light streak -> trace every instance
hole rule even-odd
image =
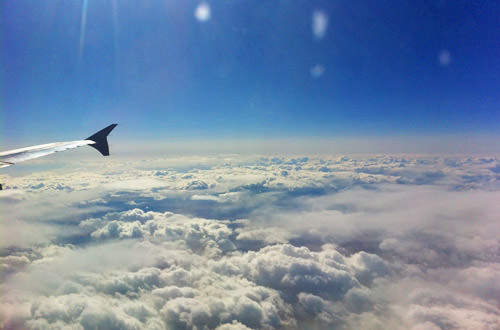
[[[83,0],[82,11],[81,17],[80,32],[79,44],[78,57],[78,63],[80,63],[81,62],[84,50],[85,35],[86,29],[87,14],[88,4],[88,0]]]

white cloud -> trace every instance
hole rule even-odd
[[[196,326],[221,329],[274,328],[396,328],[425,329],[453,327],[460,328],[494,328],[500,323],[498,278],[500,274],[500,246],[498,224],[500,189],[499,159],[495,157],[375,156],[260,157],[211,159],[207,158],[140,161],[121,162],[87,172],[71,168],[9,177],[9,189],[1,193],[3,235],[0,268],[4,280],[0,286],[0,328],[14,327],[49,328],[113,327],[132,329],[192,328]]]

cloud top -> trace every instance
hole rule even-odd
[[[500,275],[500,246],[498,224],[500,189],[499,159],[495,157],[457,157],[396,155],[360,156],[241,157],[213,159],[181,159],[171,163],[157,159],[115,164],[87,172],[70,168],[52,172],[27,174],[9,178],[8,190],[1,193],[3,237],[0,260],[1,283],[0,328],[60,328],[181,329],[204,328],[212,329],[389,328],[431,329],[435,328],[494,329],[500,324],[500,288],[496,280]]]

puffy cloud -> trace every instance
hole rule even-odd
[[[7,274],[12,272],[16,272],[23,269],[25,267],[30,263],[30,261],[28,257],[24,255],[18,256],[12,255],[11,255],[4,257],[0,257],[0,274]]]
[[[244,330],[251,329],[243,324],[236,321],[231,322],[233,323],[227,323],[216,328],[216,330]]]
[[[294,300],[296,295],[301,292],[307,292],[337,300],[350,289],[360,285],[355,277],[347,271],[347,265],[338,262],[342,258],[340,253],[329,251],[325,254],[313,252],[305,247],[295,247],[288,244],[281,244],[267,247],[255,252],[251,251],[240,256],[235,256],[226,261],[233,264],[243,275],[258,284],[276,289],[286,294],[285,298],[290,301]],[[337,262],[328,262],[330,258],[336,258]],[[227,267],[220,268],[216,270],[223,272]]]
[[[500,245],[498,223],[500,188],[499,159],[495,157],[380,156],[258,157],[185,158],[162,160],[111,161],[103,166],[86,164],[92,171],[77,167],[7,177],[8,189],[0,192],[2,215],[0,328],[121,328],[125,329],[202,328],[218,329],[329,328],[407,328],[411,329],[456,328],[496,328],[500,322],[500,288],[496,280],[500,275]]]
[[[197,218],[192,218],[169,212],[162,213],[150,211],[151,212],[144,212],[138,209],[134,209],[120,213],[112,213],[107,215],[101,219],[89,219],[81,222],[80,227],[90,232],[91,239],[109,239],[144,238],[152,242],[165,241],[176,244],[195,252],[203,252],[207,254],[214,255],[220,254],[223,251],[231,251],[236,249],[234,243],[229,239],[233,232],[228,226],[230,222]]]

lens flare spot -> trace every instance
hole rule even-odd
[[[320,64],[317,64],[310,68],[310,73],[313,78],[319,78],[324,74],[326,69],[325,66],[324,66]]]
[[[320,40],[325,36],[328,26],[328,15],[322,10],[318,10],[318,9],[313,11],[312,18],[312,32],[315,39]]]
[[[449,51],[447,50],[443,50],[439,53],[438,57],[439,65],[443,67],[445,67],[449,65],[451,61],[451,55]]]
[[[211,10],[209,4],[205,2],[202,2],[197,6],[195,10],[194,15],[197,20],[201,22],[205,22],[211,19]]]

